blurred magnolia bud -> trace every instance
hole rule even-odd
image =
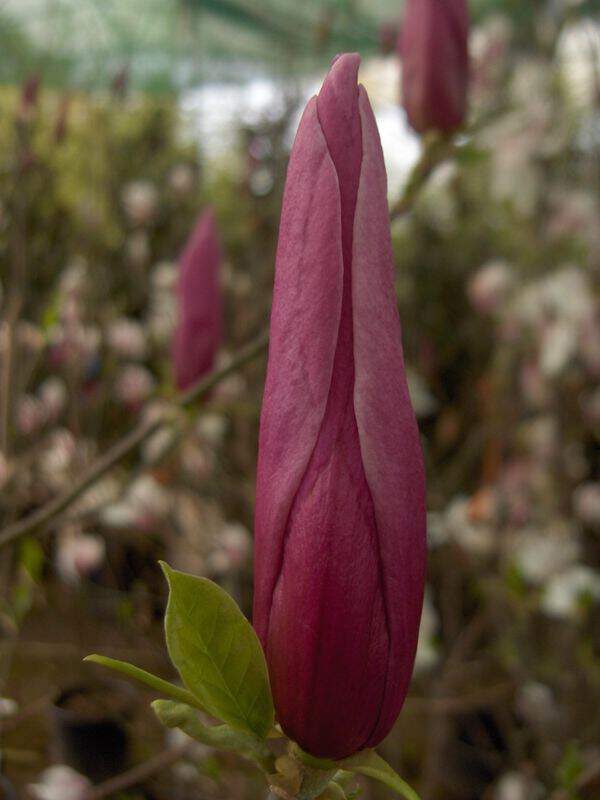
[[[550,323],[543,328],[540,339],[540,367],[543,374],[549,378],[554,378],[561,374],[571,361],[577,352],[577,330],[572,322],[566,319],[559,319]]]
[[[38,396],[43,407],[43,410],[46,421],[51,423],[55,422],[63,411],[66,405],[68,394],[65,382],[60,377],[52,376],[45,379],[40,386],[38,390]]]
[[[98,356],[101,340],[101,331],[94,325],[84,325],[77,322],[57,325],[50,330],[48,335],[50,346],[50,352],[52,360],[57,366],[68,365],[89,366]]]
[[[147,225],[152,221],[156,214],[158,206],[158,193],[156,187],[148,181],[141,180],[129,183],[124,188],[122,194],[122,201],[125,212],[134,225]]]
[[[557,525],[548,529],[538,530],[527,528],[517,534],[510,546],[512,558],[523,578],[534,584],[544,584],[554,576],[562,572],[576,562],[580,555],[580,546],[574,531],[570,527]]]
[[[220,544],[209,556],[207,560],[207,567],[209,571],[215,574],[224,574],[228,572],[236,570],[242,567],[246,561],[251,550],[251,538],[249,532],[241,526],[236,526],[239,530],[226,531],[222,534]]]
[[[275,182],[272,170],[268,166],[264,165],[253,169],[248,179],[248,187],[251,194],[255,197],[263,197],[269,194],[273,187]]]
[[[123,317],[115,320],[109,324],[106,334],[107,344],[114,352],[118,356],[125,359],[136,360],[141,360],[145,357],[147,350],[147,346],[146,335],[143,326],[137,321],[133,319]]]
[[[585,565],[574,565],[567,570],[554,577],[546,586],[542,601],[542,610],[550,616],[567,620],[576,620],[587,606],[591,603],[597,603],[600,598],[600,573]]]
[[[176,264],[172,262],[164,261],[157,264],[152,271],[151,279],[152,285],[154,290],[160,292],[172,292],[175,287],[178,275],[178,270]]]
[[[130,70],[129,65],[122,65],[114,74],[110,83],[110,90],[114,97],[119,100],[123,100],[127,94],[130,78]]]
[[[177,306],[174,294],[161,293],[156,294],[152,299],[149,314],[147,320],[147,324],[150,335],[155,342],[160,345],[166,345],[171,341],[177,322]]]
[[[33,73],[27,78],[23,84],[21,93],[20,104],[18,113],[19,117],[22,121],[26,121],[30,119],[35,111],[38,104],[40,85],[41,87],[41,75],[38,73]]]
[[[144,230],[139,230],[132,233],[127,239],[125,245],[126,256],[129,262],[135,266],[143,266],[150,260],[150,246],[147,234]]]
[[[44,425],[45,419],[43,406],[39,399],[33,395],[28,394],[22,396],[17,400],[16,411],[16,420],[18,429],[21,434],[28,436],[38,431]]]
[[[67,134],[69,113],[71,106],[71,97],[66,93],[61,99],[58,106],[54,130],[54,139],[56,144],[61,144],[64,140]]]
[[[20,320],[17,325],[16,336],[19,347],[33,354],[41,352],[45,345],[45,338],[42,330],[32,323],[26,320]]]
[[[235,372],[219,382],[214,391],[214,398],[224,403],[234,401],[244,393],[247,385],[244,376],[239,372]],[[215,364],[215,370],[221,370],[227,368],[231,362],[233,357],[231,353],[224,351],[218,353]]]
[[[500,260],[490,262],[479,269],[471,279],[468,285],[467,292],[470,302],[479,313],[485,315],[494,313],[504,304],[514,283],[513,269],[505,262]]]
[[[512,32],[512,26],[509,18],[499,14],[492,14],[487,17],[485,22],[474,29],[470,42],[470,49],[472,66],[471,73],[473,94],[478,102],[494,99],[495,90],[506,66],[510,40]]]
[[[49,438],[47,446],[41,450],[38,460],[39,468],[46,483],[50,488],[58,489],[71,479],[71,470],[78,448],[75,438],[67,429],[61,428],[53,432]]]
[[[113,475],[107,475],[93,483],[73,504],[71,508],[74,516],[82,516],[90,514],[98,514],[100,510],[109,505],[116,502],[121,490],[121,484]]]
[[[558,716],[555,699],[549,687],[541,683],[531,681],[520,686],[517,692],[515,700],[516,710],[527,723],[533,726],[544,727],[556,722]]]
[[[62,295],[75,295],[79,297],[84,293],[89,279],[87,265],[83,259],[74,259],[61,273],[59,284],[59,290]]]
[[[469,18],[466,0],[407,0],[399,43],[399,54],[402,61],[402,99],[410,125],[419,133],[430,131],[450,132],[462,124],[466,115],[469,74],[468,38],[469,32]]]
[[[541,800],[545,795],[544,787],[538,782],[526,775],[522,773],[514,771],[505,773],[498,782],[494,791],[493,800]]]
[[[228,523],[223,528],[219,537],[219,546],[224,550],[228,557],[231,567],[236,568],[241,567],[248,558],[251,552],[252,546],[252,538],[250,533],[246,527],[240,523]]]
[[[80,580],[92,577],[101,567],[105,560],[106,548],[104,539],[100,536],[84,533],[73,527],[69,527],[61,532],[57,539],[57,547],[55,557],[55,566],[58,574],[66,583],[77,584]]]
[[[13,698],[0,697],[0,719],[12,716],[17,713],[19,707],[17,702]]]
[[[176,292],[177,304],[177,324],[174,332],[171,350],[173,376],[177,388],[182,391],[188,389],[202,377],[212,370],[217,352],[222,338],[222,300],[219,282],[219,276],[222,260],[222,249],[215,214],[211,208],[206,208],[199,216],[189,236],[179,262],[179,275]]]
[[[400,33],[399,24],[394,21],[387,21],[380,26],[379,33],[379,49],[382,54],[387,55],[394,53],[397,45]]]
[[[168,175],[168,185],[171,191],[178,197],[184,197],[192,192],[195,187],[196,181],[196,170],[189,164],[182,163],[173,166]]]
[[[591,527],[595,527],[600,525],[600,484],[596,482],[588,482],[577,487],[573,494],[573,507],[575,514],[580,521]]]
[[[205,442],[215,447],[219,446],[222,442],[227,431],[228,425],[228,420],[222,415],[215,413],[207,413],[201,415],[198,420],[196,427],[197,432]]]
[[[129,487],[121,501],[107,506],[102,512],[102,519],[105,524],[118,528],[134,526],[142,530],[151,530],[157,522],[166,517],[170,507],[170,494],[150,475],[143,475],[135,480]]]
[[[451,502],[445,512],[445,523],[449,537],[455,541],[464,551],[476,557],[485,558],[492,553],[496,544],[494,531],[489,524],[472,521],[470,514],[470,498],[463,496],[457,496]]]
[[[151,394],[155,386],[155,379],[146,367],[139,365],[127,365],[122,369],[117,377],[115,385],[115,394],[118,401],[134,409],[139,407]]]
[[[92,786],[88,779],[68,766],[62,765],[55,765],[45,770],[41,775],[38,783],[28,785],[28,791],[35,800],[84,800],[88,796]]]
[[[154,433],[144,444],[142,448],[142,456],[145,463],[153,464],[161,460],[171,448],[176,440],[176,434],[171,428],[162,428]]]
[[[183,469],[194,479],[204,480],[210,476],[214,469],[215,461],[214,453],[198,445],[198,443],[193,441],[188,441],[183,444],[181,451],[181,461]]]

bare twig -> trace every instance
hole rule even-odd
[[[103,800],[137,785],[174,764],[183,758],[190,749],[190,742],[165,750],[141,764],[137,765],[129,770],[94,787],[85,795],[85,800]]]
[[[171,423],[171,416],[167,410],[164,414],[152,420],[143,420],[92,464],[83,476],[69,489],[23,519],[7,527],[0,534],[0,547],[6,545],[27,534],[45,525],[58,516],[116,464],[150,437],[159,429]],[[199,381],[175,401],[174,406],[185,407],[209,393],[217,384],[253,359],[266,349],[268,341],[268,334],[264,333],[240,350],[240,351],[225,368],[213,372]]]
[[[24,722],[33,717],[40,715],[45,712],[52,702],[56,693],[54,692],[39,697],[24,708],[12,715],[0,720],[0,734],[4,735],[9,732],[17,728]]]
[[[435,695],[431,702],[435,704],[449,694],[452,688],[453,676],[461,663],[466,660],[476,646],[488,620],[486,614],[481,613],[471,619],[470,623],[457,638],[442,670],[442,674],[437,682]],[[425,798],[433,797],[437,786],[439,770],[443,752],[450,730],[450,723],[448,713],[431,725],[431,732],[424,772],[422,794]]]
[[[453,138],[444,137],[434,134],[429,138],[425,140],[420,158],[414,166],[405,185],[402,195],[390,211],[390,216],[393,220],[403,215],[412,209],[420,190],[436,167],[456,152],[456,144]]]
[[[450,697],[418,698],[408,698],[406,706],[434,715],[443,715],[462,714],[479,708],[483,705],[489,706],[504,702],[514,693],[514,683],[507,682],[499,685],[470,692],[462,696]]]

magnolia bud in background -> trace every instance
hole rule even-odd
[[[57,111],[54,130],[54,138],[56,144],[61,144],[64,140],[66,136],[68,128],[69,114],[71,106],[71,97],[66,93],[60,100]]]
[[[130,81],[130,69],[128,65],[121,66],[113,76],[110,85],[110,91],[115,98],[119,100],[123,100],[127,94]]]
[[[106,339],[109,346],[117,356],[124,359],[137,360],[141,360],[147,355],[147,340],[144,326],[137,320],[125,317],[121,317],[112,321],[107,328],[106,333]]]
[[[483,266],[473,275],[468,284],[467,290],[469,298],[474,308],[482,315],[492,314],[501,308],[514,284],[514,275],[510,266],[504,261],[497,260],[488,263]]]
[[[208,209],[201,215],[180,259],[180,271],[177,289],[178,320],[173,340],[173,359],[176,386],[181,390],[185,390],[213,368],[215,357],[222,340],[222,305],[219,283],[219,272],[222,256],[215,218],[212,210]]]
[[[267,377],[261,417],[256,504],[254,623],[266,653],[278,719],[284,731],[306,751],[318,757],[341,758],[378,743],[388,734],[402,706],[413,669],[423,597],[426,550],[424,474],[419,436],[406,383],[394,282],[385,168],[376,122],[364,87],[357,86],[358,54],[345,54],[335,60],[318,96],[310,100],[303,115],[290,158],[279,234]]]
[[[92,578],[101,568],[104,562],[106,553],[106,545],[103,538],[96,535],[83,533],[75,525],[62,530],[57,539],[55,565],[57,572],[64,581],[71,584],[77,584],[82,580]]]
[[[407,0],[399,43],[399,53],[402,64],[402,100],[410,125],[419,133],[434,131],[448,133],[459,127],[465,119],[467,108],[467,93],[469,78],[468,36],[469,32],[469,20],[466,0]]]
[[[37,106],[39,97],[39,91],[41,83],[41,75],[35,72],[26,79],[22,87],[19,111],[19,118],[24,121],[28,120],[33,114]]]
[[[380,26],[379,33],[379,46],[380,52],[384,55],[388,55],[394,53],[399,36],[399,28],[397,22],[387,21]]]
[[[122,194],[122,201],[125,212],[133,224],[142,226],[147,225],[153,221],[158,209],[158,192],[155,186],[151,182],[143,180],[129,182],[124,188]]]
[[[132,409],[136,410],[148,399],[155,387],[155,380],[150,371],[145,366],[134,364],[128,364],[121,370],[116,379],[115,386],[115,395],[118,401]]]

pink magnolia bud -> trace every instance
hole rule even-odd
[[[57,110],[54,129],[54,139],[56,144],[61,144],[67,136],[69,117],[71,106],[71,96],[65,93],[60,100]]]
[[[402,90],[403,104],[411,126],[419,133],[435,130],[446,133],[460,126],[466,115],[469,72],[468,42],[469,20],[466,0],[407,0],[401,36],[399,40],[399,52],[402,62]]]
[[[30,75],[25,81],[22,87],[19,111],[19,116],[22,120],[26,120],[30,118],[36,109],[38,102],[41,83],[41,75],[37,72]]]
[[[124,65],[117,70],[110,81],[110,88],[111,92],[116,99],[121,100],[125,98],[129,87],[130,77],[130,69],[128,65]]]
[[[341,758],[380,742],[390,730],[402,706],[412,672],[421,613],[425,570],[425,482],[419,436],[407,389],[394,284],[385,167],[376,123],[364,87],[357,86],[358,54],[345,54],[335,60],[318,96],[309,101],[300,124],[289,163],[278,245],[268,368],[261,420],[257,482],[254,622],[267,656],[278,718],[285,732],[308,752],[319,757]]]
[[[178,304],[178,320],[173,342],[173,355],[176,385],[180,390],[184,390],[213,368],[214,360],[222,339],[222,307],[218,276],[222,255],[215,218],[212,210],[208,209],[201,215],[180,259],[180,272],[177,290]]]

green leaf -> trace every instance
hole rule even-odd
[[[343,788],[337,783],[332,781],[325,789],[320,796],[319,800],[346,800],[346,795]]]
[[[192,738],[204,744],[217,749],[233,751],[262,762],[271,757],[270,752],[263,740],[254,735],[233,730],[230,726],[225,724],[210,726],[204,724],[200,719],[196,710],[187,705],[166,700],[157,700],[152,703],[152,707],[161,723],[170,728],[178,728]]]
[[[208,579],[196,577],[174,570],[161,562],[170,590],[165,622],[167,645],[172,662],[178,670],[186,687],[195,695],[210,714],[226,722],[234,729],[253,733],[264,739],[274,723],[274,711],[265,658],[256,633],[231,597],[220,587]]]
[[[378,780],[408,800],[420,800],[418,794],[392,769],[390,765],[373,750],[363,750],[355,755],[337,762],[340,768],[352,772],[364,775]]]
[[[94,654],[82,659],[86,662],[96,663],[119,672],[127,677],[138,681],[150,687],[158,693],[182,703],[193,706],[201,710],[204,710],[202,706],[192,693],[185,689],[172,684],[148,672],[126,662],[99,655]]]

